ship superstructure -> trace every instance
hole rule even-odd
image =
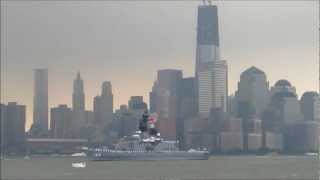
[[[157,117],[156,113],[149,116],[148,111],[145,111],[139,123],[139,130],[134,133],[130,136],[121,138],[117,144],[116,144],[114,150],[106,147],[95,148],[91,150],[90,156],[92,160],[100,161],[113,160],[182,160],[186,159],[195,160],[207,160],[209,156],[207,151],[199,151],[195,150],[187,151],[183,151],[179,150],[177,141],[167,141],[162,139],[156,127]]]

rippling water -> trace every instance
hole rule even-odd
[[[15,159],[6,159],[1,161],[1,179],[10,179],[14,180],[21,179],[46,179],[54,180],[75,179],[124,180],[139,179],[143,180],[152,179],[164,180],[201,179],[225,179],[229,180],[244,179],[282,180],[287,179],[312,180],[319,179],[318,173],[319,165],[317,156],[231,156],[227,157],[223,156],[212,156],[208,161],[189,161],[185,160],[181,161],[123,161],[101,162],[94,162],[79,158],[52,158],[36,157],[28,159],[19,158]],[[86,161],[86,168],[73,168],[72,163]]]

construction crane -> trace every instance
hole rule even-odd
[[[204,5],[212,5],[212,0],[202,0]]]

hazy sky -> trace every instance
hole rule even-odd
[[[33,95],[33,68],[49,68],[49,107],[65,104],[71,105],[72,83],[79,69],[85,82],[86,104],[87,109],[92,109],[92,98],[100,93],[102,80],[112,81],[115,104],[115,108],[127,102],[131,95],[142,95],[148,103],[148,94],[156,77],[156,70],[167,68],[182,69],[185,77],[194,75],[196,36],[197,7],[202,1],[149,1],[99,1],[95,2],[83,1],[49,1],[45,2],[7,1],[1,1],[1,102],[16,101],[27,106],[27,128],[32,121]],[[236,89],[240,73],[250,66],[254,65],[266,72],[271,86],[276,81],[283,78],[288,79],[297,89],[299,95],[308,90],[317,90],[319,33],[319,1],[274,1],[270,2],[256,1],[221,1],[217,3],[219,10],[221,56],[229,63],[229,92],[233,93]]]

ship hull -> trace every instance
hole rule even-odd
[[[164,160],[208,160],[209,156],[208,153],[204,152],[186,152],[182,151],[172,152],[123,152],[119,151],[121,152],[106,152],[99,154],[94,154],[90,156],[90,159],[94,161],[127,161],[131,160],[138,161],[143,161]]]

